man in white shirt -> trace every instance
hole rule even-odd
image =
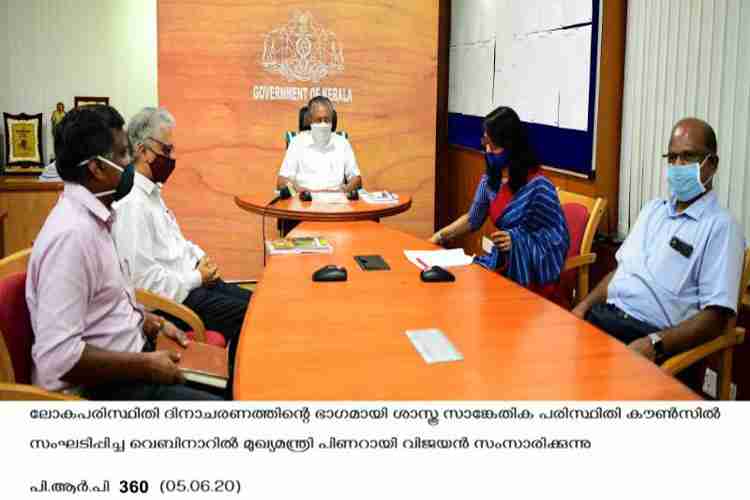
[[[165,108],[145,108],[132,118],[128,126],[128,134],[133,152],[136,173],[133,188],[129,195],[115,205],[116,216],[113,233],[123,268],[137,288],[143,288],[187,306],[199,316],[209,330],[219,331],[235,347],[251,295],[249,291],[222,281],[217,266],[201,248],[184,237],[172,212],[167,207],[161,195],[162,186],[175,168],[173,133],[176,121]],[[182,326],[178,319],[169,317],[177,324]]]
[[[362,187],[361,176],[354,153],[347,139],[336,134],[332,134],[333,105],[327,97],[317,96],[308,103],[309,131],[304,131],[295,136],[290,143],[278,174],[277,183],[278,190],[290,184],[297,191],[342,191],[348,193]]]

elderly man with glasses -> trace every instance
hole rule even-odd
[[[731,316],[737,313],[738,291],[743,259],[744,240],[740,226],[727,210],[722,208],[713,189],[713,178],[718,168],[717,143],[715,133],[709,124],[696,118],[685,118],[673,127],[664,167],[671,198],[653,200],[644,207],[630,233],[616,255],[617,267],[574,310],[575,314],[589,321],[630,346],[633,350],[658,363],[666,358],[697,346],[720,334]]]
[[[184,237],[174,216],[163,200],[161,190],[176,167],[174,139],[175,119],[165,108],[145,108],[131,119],[128,125],[128,137],[132,148],[136,173],[133,188],[129,195],[115,205],[116,215],[113,232],[123,269],[137,288],[143,288],[187,306],[199,316],[208,329],[220,332],[233,347],[239,335],[251,295],[248,290],[223,282],[217,266],[201,248]],[[185,326],[178,319],[169,317],[178,325]],[[230,348],[230,362],[234,352]]]

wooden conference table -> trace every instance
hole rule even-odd
[[[313,201],[309,202],[302,202],[298,196],[279,201],[271,206],[267,206],[273,197],[266,191],[258,193],[235,196],[235,204],[245,210],[262,215],[280,218],[303,221],[319,221],[334,222],[364,220],[377,220],[381,218],[398,214],[411,208],[412,198],[404,193],[397,193],[399,202],[388,204],[368,204],[361,200],[338,204],[331,204]]]
[[[699,399],[693,392],[627,347],[562,309],[506,279],[474,265],[454,269],[455,283],[421,283],[418,269],[404,258],[403,249],[434,249],[433,244],[373,222],[323,223],[303,223],[293,235],[323,235],[335,245],[333,255],[291,255],[271,257],[252,299],[243,328],[236,361],[235,398],[241,400],[609,400]],[[427,365],[404,334],[407,329],[440,328],[464,356],[464,361]],[[348,282],[321,283],[310,280],[314,270],[331,263],[347,267]],[[361,254],[382,254],[392,270],[363,272],[351,257]]]

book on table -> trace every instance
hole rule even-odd
[[[227,349],[199,342],[190,341],[186,347],[182,347],[175,340],[160,334],[156,342],[156,350],[169,350],[179,353],[181,357],[179,361],[178,366],[187,380],[196,384],[224,389],[227,385],[229,373]]]
[[[311,237],[295,237],[266,241],[266,246],[270,255],[297,254],[304,254],[308,253],[317,254],[333,253],[333,248],[327,239],[317,236]]]

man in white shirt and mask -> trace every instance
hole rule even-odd
[[[335,191],[348,193],[362,187],[361,176],[354,153],[348,140],[340,135],[332,133],[333,105],[327,97],[317,96],[310,100],[308,107],[308,118],[311,130],[302,132],[291,140],[278,175],[277,184],[278,190],[290,185],[297,191]]]
[[[124,270],[136,288],[143,288],[187,306],[199,316],[208,330],[219,331],[234,348],[241,328],[251,295],[249,291],[222,281],[217,266],[201,248],[184,237],[172,212],[167,207],[161,195],[162,185],[167,182],[176,165],[173,134],[176,121],[165,108],[145,108],[128,123],[128,135],[133,151],[135,170],[134,184],[131,193],[115,205],[116,216],[113,232],[117,248]],[[182,324],[175,318],[170,318],[177,324]],[[234,349],[230,349],[230,357]]]

